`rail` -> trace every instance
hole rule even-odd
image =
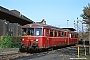
[[[24,53],[17,53],[5,54],[1,54],[0,56],[0,60],[4,60],[2,59],[7,60],[8,60],[20,57],[28,55],[26,52],[22,52]],[[29,53],[29,55],[30,55],[30,54]]]

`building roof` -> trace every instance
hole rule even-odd
[[[77,31],[73,28],[63,28],[61,29],[66,29],[72,31]]]
[[[35,22],[30,19],[21,14],[21,13],[18,15],[14,13],[15,11],[18,12],[20,11],[15,10],[11,11],[13,10],[9,10],[1,6],[0,7],[0,19],[7,20],[12,23],[19,23],[21,25],[29,24]],[[13,13],[13,11],[14,11],[14,12]]]

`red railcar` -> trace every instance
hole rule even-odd
[[[74,44],[78,43],[78,35],[75,31],[74,33],[75,29],[71,28],[60,28],[49,25],[41,24],[34,23],[32,24],[28,24],[23,26],[22,29],[22,37],[20,47],[20,51],[23,49],[27,50],[32,49],[37,49],[48,48],[57,46],[68,45]]]

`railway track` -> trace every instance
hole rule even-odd
[[[54,50],[49,50],[50,51],[40,52],[40,53],[35,53],[36,54],[30,55],[30,56],[19,57],[12,60],[46,60],[47,58],[48,60],[52,60],[52,57],[54,59],[55,58],[55,60],[56,60],[57,57],[60,60],[61,59],[62,60],[62,56],[64,58],[68,56],[68,59],[70,60],[69,58],[71,56],[71,57],[74,56],[77,57],[77,55],[76,52],[77,52],[76,48],[74,49],[72,47],[66,47],[66,48],[54,49]],[[50,59],[48,59],[49,57]],[[69,56],[69,55],[71,55]],[[66,59],[65,60],[66,60]]]
[[[54,50],[41,52],[37,53],[31,53],[33,54],[25,52],[22,53],[18,52],[20,53],[16,53],[8,54],[0,55],[0,60],[13,60],[14,59],[15,60],[20,59],[24,58],[22,59],[27,58],[34,58],[47,55],[50,54],[52,54],[56,52],[56,50],[58,54],[58,51],[62,53],[60,54],[64,53],[62,54],[67,54],[65,53],[69,54],[69,51],[73,50],[72,51],[71,55],[73,52],[74,54],[77,53],[77,48],[75,46],[71,46],[71,47],[62,48]]]
[[[35,55],[40,56],[41,56],[48,55],[46,54],[53,52],[49,50],[50,51],[45,51],[34,53],[29,53],[25,52],[19,53],[21,52],[15,53],[9,53],[8,55],[8,53],[0,55],[0,60],[11,60],[19,58],[23,58],[25,55],[25,57],[32,56],[37,56]],[[42,55],[40,55],[40,54],[41,54]]]
[[[25,52],[21,53],[17,53],[9,54],[0,55],[0,60],[11,60],[19,57],[28,56],[32,55]]]

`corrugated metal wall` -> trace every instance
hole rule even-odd
[[[3,36],[7,34],[11,36],[20,36],[21,34],[21,25],[17,23],[11,23],[5,20],[1,20],[0,18],[0,36]]]

